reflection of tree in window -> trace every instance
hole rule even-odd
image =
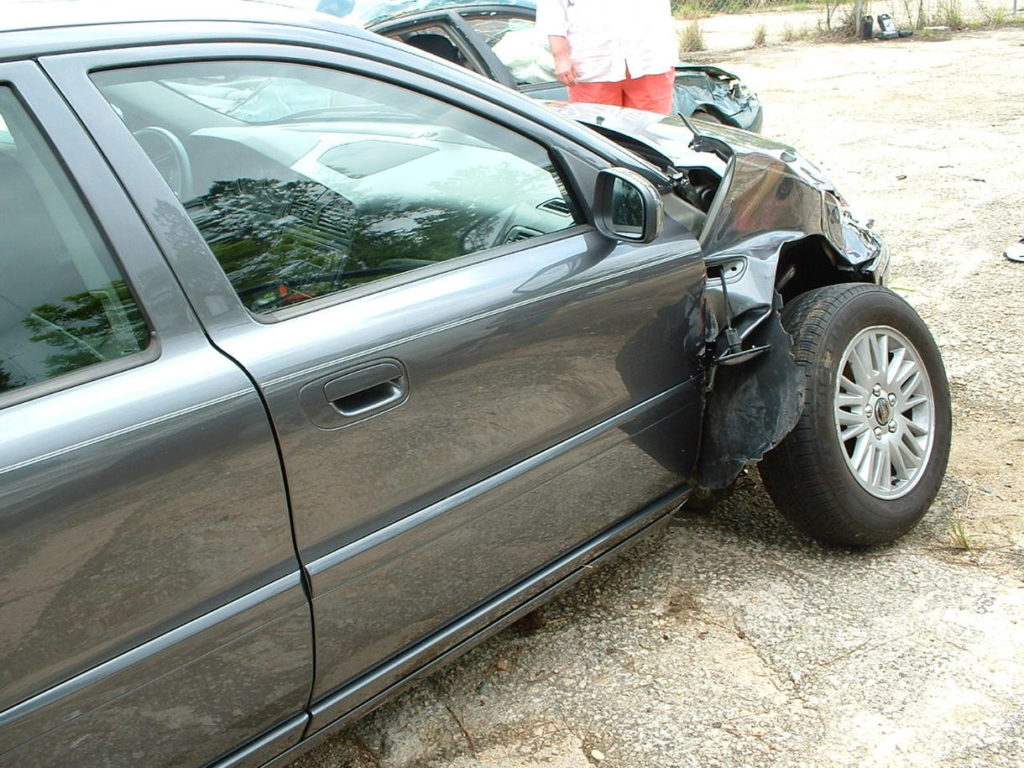
[[[3,368],[4,361],[0,359],[0,393],[15,389],[23,385],[23,384],[15,380],[13,375]]]
[[[244,178],[235,180],[213,182],[208,193],[188,203],[189,212],[235,289],[253,311],[261,311],[304,300],[343,288],[352,242],[352,204],[339,195],[312,181],[283,181]]]
[[[393,274],[504,244],[514,229],[519,239],[561,229],[573,224],[571,214],[537,208],[543,201],[566,198],[551,169],[542,169],[516,159],[500,164],[481,166],[450,174],[418,190],[415,196],[399,188],[392,194],[367,195],[354,203],[315,181],[281,181],[249,178],[214,182],[206,194],[187,203],[191,215],[242,301],[254,312],[266,312]]]
[[[147,346],[149,334],[146,323],[122,280],[103,287],[65,297],[58,302],[50,302],[36,306],[21,322],[31,333],[30,340],[34,343],[44,345],[54,351],[44,358],[48,377],[59,376],[103,361],[115,359],[137,352]],[[108,312],[109,304],[117,307],[112,314]]]
[[[625,185],[617,179],[613,188],[613,221],[618,225],[630,227],[642,227],[643,221],[643,203],[638,191]]]

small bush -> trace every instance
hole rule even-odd
[[[1006,7],[994,5],[978,0],[977,5],[983,26],[993,28],[1004,26],[1008,24],[1010,20],[1008,11]]]
[[[860,22],[854,14],[852,9],[847,9],[845,13],[841,15],[838,25],[835,29],[841,37],[848,38],[856,38],[860,36]]]
[[[934,24],[948,27],[955,30],[961,30],[966,28],[966,23],[960,8],[959,0],[943,0],[938,5],[934,20]]]
[[[705,50],[705,44],[703,36],[703,32],[699,21],[690,21],[683,29],[679,37],[680,46],[683,51],[692,52]]]
[[[762,47],[766,45],[767,32],[765,24],[758,24],[754,31],[753,38],[753,47]]]

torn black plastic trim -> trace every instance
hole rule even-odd
[[[774,308],[766,321],[760,324],[750,338],[753,344],[770,346],[769,350],[741,366],[716,366],[712,388],[706,396],[702,443],[697,466],[697,476],[691,481],[696,487],[714,490],[728,487],[740,474],[747,464],[758,461],[794,428],[802,411],[804,399],[804,373],[797,365],[791,351],[793,339],[783,328],[778,310]]]

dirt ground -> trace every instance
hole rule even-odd
[[[837,45],[803,44],[740,52],[720,60],[760,93],[766,113],[764,134],[789,142],[823,166],[857,211],[874,218],[895,253],[893,286],[920,310],[941,344],[954,397],[954,444],[946,483],[928,518],[900,543],[863,552],[825,550],[797,536],[776,515],[755,477],[748,478],[732,499],[710,515],[681,514],[671,527],[540,611],[533,622],[507,630],[298,761],[300,768],[580,768],[596,765],[637,768],[740,766],[918,766],[956,768],[1024,765],[1024,386],[1024,265],[1003,260],[1000,252],[1024,232],[1024,28],[959,35],[945,42],[910,40]]]

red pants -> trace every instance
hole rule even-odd
[[[666,114],[672,114],[674,69],[662,74],[650,75],[613,82],[581,82],[569,87],[569,100],[573,102],[585,102],[627,107]]]

